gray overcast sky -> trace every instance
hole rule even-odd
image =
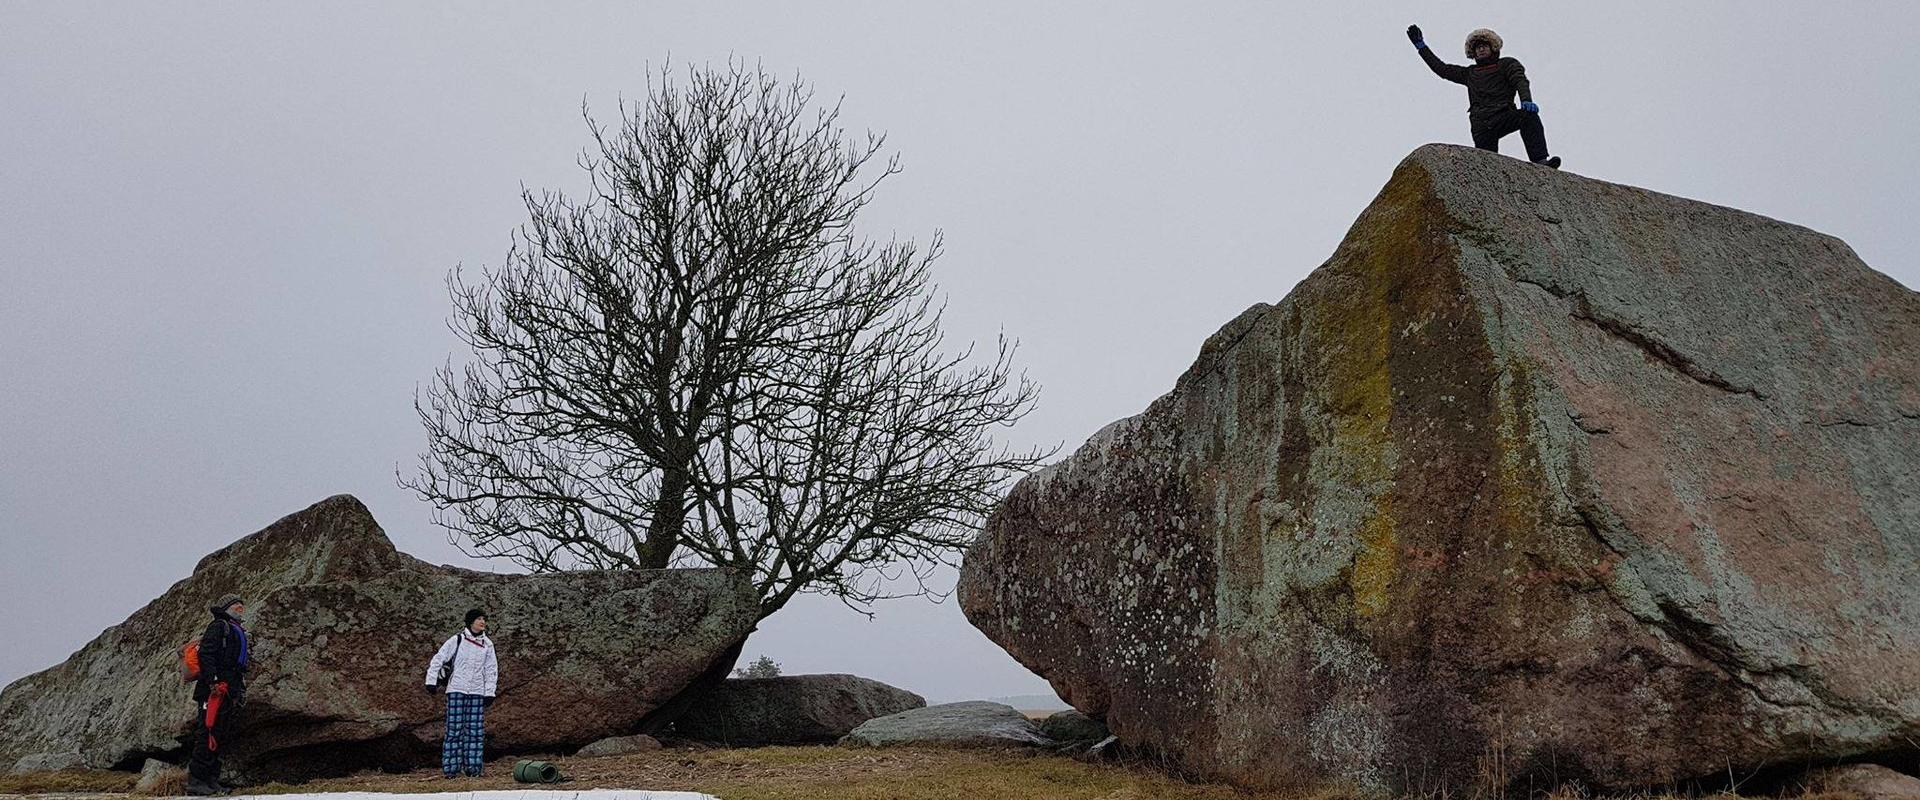
[[[1166,390],[1210,332],[1253,302],[1276,300],[1325,258],[1401,157],[1424,141],[1467,141],[1464,91],[1428,74],[1401,33],[1413,21],[1451,62],[1468,29],[1493,26],[1528,68],[1552,145],[1573,172],[1752,210],[1841,236],[1873,267],[1918,286],[1919,6],[1907,3],[1308,4],[950,3],[404,4],[0,4],[0,580],[0,683],[51,665],[185,575],[202,555],[334,492],[360,496],[402,549],[437,563],[465,561],[392,476],[423,444],[410,394],[454,349],[442,279],[453,264],[497,265],[522,214],[518,187],[579,188],[583,97],[609,118],[619,97],[642,95],[647,65],[750,59],[844,97],[852,124],[885,130],[906,164],[865,218],[873,236],[948,234],[937,275],[950,298],[949,333],[959,339],[1020,338],[1023,363],[1046,390],[1017,442],[1076,444]],[[895,600],[870,621],[820,600],[800,603],[767,622],[748,647],[798,671],[851,671],[941,700],[1043,691],[1046,687],[965,623],[955,605]]]

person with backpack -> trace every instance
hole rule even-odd
[[[235,713],[244,701],[246,673],[249,667],[250,643],[243,625],[245,605],[238,595],[228,595],[209,608],[213,617],[199,639],[197,646],[197,671],[193,700],[200,704],[186,790],[189,795],[202,796],[221,794],[227,791],[219,782],[221,771],[220,752],[232,744]]]
[[[1466,55],[1475,62],[1473,66],[1452,65],[1441,60],[1428,49],[1419,26],[1410,25],[1407,34],[1423,60],[1438,77],[1468,87],[1470,128],[1475,148],[1497,152],[1501,137],[1519,131],[1530,161],[1556,169],[1562,164],[1559,157],[1549,155],[1538,105],[1534,103],[1525,69],[1518,60],[1499,55],[1504,42],[1494,31],[1482,28],[1469,33],[1465,43]],[[1521,102],[1517,109],[1513,102],[1516,93]]]
[[[486,633],[488,620],[481,609],[467,611],[463,629],[445,642],[429,663],[426,674],[426,688],[429,693],[445,691],[447,700],[446,729],[442,751],[442,768],[444,778],[454,778],[464,774],[470,777],[480,777],[483,762],[485,709],[495,700],[498,676],[496,651]]]

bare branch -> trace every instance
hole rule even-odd
[[[523,190],[527,217],[502,265],[471,280],[457,267],[448,277],[452,330],[475,356],[468,365],[442,367],[415,400],[429,442],[416,474],[400,481],[436,506],[436,518],[467,551],[541,570],[710,564],[752,573],[765,616],[803,592],[826,593],[862,611],[909,579],[921,595],[934,567],[954,561],[1011,481],[1037,467],[1052,451],[1009,451],[993,438],[1032,409],[1038,389],[1013,367],[1014,345],[1004,339],[988,354],[946,347],[931,269],[942,246],[860,238],[854,220],[899,165],[880,134],[849,136],[840,126],[840,103],[818,107],[810,87],[732,62],[724,68],[690,69],[682,82],[650,74],[645,99],[621,104],[618,124],[601,124],[582,107],[592,144],[578,160],[591,179],[584,197]]]

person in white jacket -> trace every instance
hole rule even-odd
[[[446,641],[431,660],[426,672],[426,687],[429,693],[444,689],[447,699],[446,730],[442,752],[443,777],[454,778],[462,774],[477,778],[482,772],[485,710],[495,699],[498,675],[496,650],[486,633],[487,621],[482,609],[467,611],[463,630]]]

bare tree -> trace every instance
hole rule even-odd
[[[750,570],[767,616],[804,591],[828,593],[863,611],[905,576],[917,579],[903,594],[923,594],[933,566],[953,561],[1011,480],[1034,469],[1051,451],[1012,451],[992,437],[1031,410],[1037,388],[1012,368],[1012,347],[1003,337],[990,354],[946,347],[929,270],[941,246],[862,239],[852,225],[882,180],[898,171],[897,158],[879,162],[884,136],[849,137],[839,125],[839,105],[819,107],[806,84],[731,65],[690,71],[685,86],[651,76],[645,101],[621,105],[621,124],[609,129],[585,114],[594,141],[580,162],[592,180],[585,198],[525,191],[529,222],[518,231],[504,264],[470,283],[458,267],[449,275],[453,329],[475,353],[472,363],[442,368],[415,401],[429,438],[417,474],[400,482],[434,504],[452,540],[478,555],[502,557],[535,570],[708,564]]]

